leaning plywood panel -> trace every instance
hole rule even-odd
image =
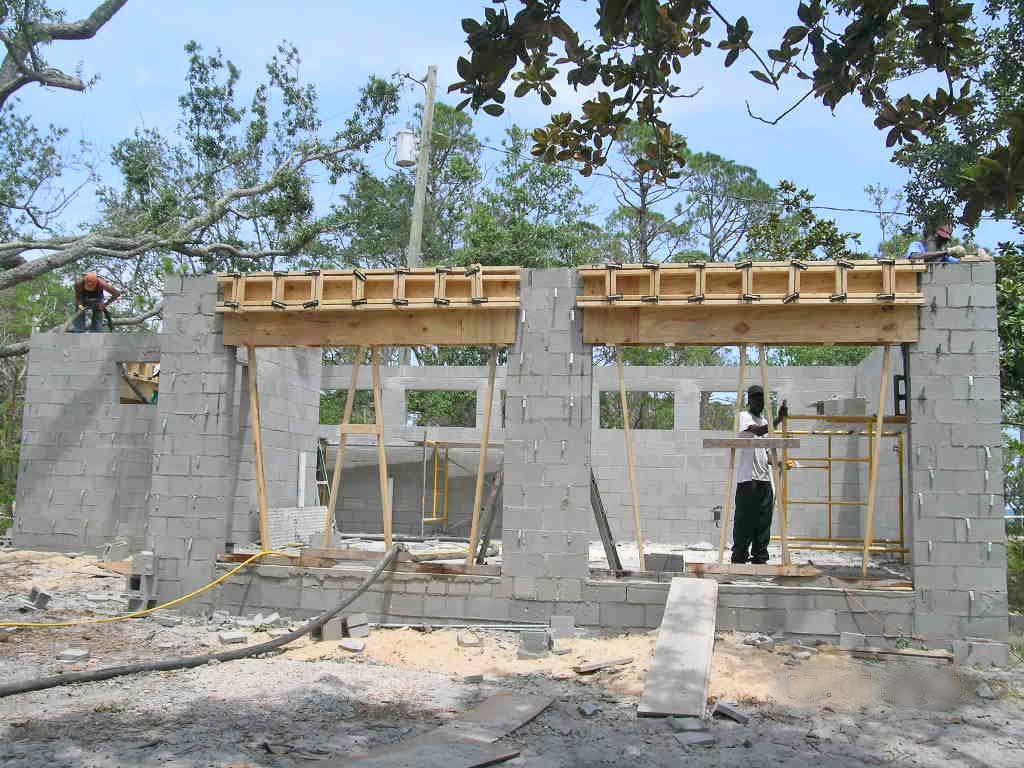
[[[674,578],[671,584],[652,662],[649,669],[644,691],[637,712],[642,716],[704,716],[713,651],[717,606],[718,583],[710,579]]]

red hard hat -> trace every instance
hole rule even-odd
[[[98,283],[98,276],[96,272],[91,271],[84,274],[84,287],[89,290],[95,289]]]

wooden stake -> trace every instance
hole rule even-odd
[[[765,397],[765,410],[769,435],[774,434],[774,414],[772,408],[767,370],[766,347],[763,343],[758,346],[759,352],[759,364],[762,387]],[[773,515],[777,515],[779,508],[779,496],[782,484],[781,473],[776,474],[776,453],[773,448],[770,452],[770,470],[773,480]],[[782,546],[782,561],[784,565],[790,565],[790,559],[788,545],[788,523],[784,513],[780,519],[780,535]],[[778,477],[778,482],[774,481]]]
[[[496,371],[497,347],[492,347],[488,364],[488,383],[484,414],[484,424],[482,433],[472,515],[470,539],[467,555],[467,566],[471,566],[475,563],[480,531],[480,508],[482,500],[493,403]]]
[[[257,360],[255,347],[247,345],[248,369],[247,377],[250,400],[250,422],[253,435],[255,458],[255,467],[259,521],[260,540],[262,548],[266,550],[271,549],[271,542],[269,530],[269,517],[267,491],[264,464],[264,458],[261,429],[261,416],[257,377]]]
[[[352,376],[350,386],[347,393],[347,398],[339,428],[339,443],[336,455],[336,460],[332,476],[329,499],[326,514],[324,538],[324,548],[330,548],[333,534],[336,507],[340,492],[344,456],[349,432],[345,429],[350,423],[357,388],[358,372],[366,351],[366,347],[359,346],[352,367]]]
[[[724,553],[732,517],[733,489],[736,478],[736,449],[730,449],[729,479],[726,487],[722,525],[720,532],[720,539],[718,557],[718,562],[722,563],[724,559]],[[733,438],[738,435],[739,417],[743,402],[743,389],[746,371],[746,346],[742,344],[739,348],[739,372],[737,388],[737,395],[732,434]]]
[[[866,577],[868,568],[875,519],[877,483],[879,467],[879,456],[884,417],[888,392],[888,385],[891,369],[891,345],[885,345],[884,350],[882,368],[879,390],[879,397],[876,418],[871,435],[871,448],[869,456],[869,469],[867,511],[864,533],[864,538],[862,558],[862,578]]]
[[[623,363],[621,347],[615,346],[624,434],[626,447],[629,483],[631,492],[639,563],[639,569],[642,571],[646,570],[644,545],[641,526],[639,495],[636,478],[635,467],[635,456],[632,438],[627,393],[625,385]]]
[[[390,548],[392,544],[392,509],[389,489],[386,451],[384,443],[384,428],[379,353],[378,347],[374,346],[371,350],[371,355],[375,420],[377,431],[377,448],[381,498],[382,502],[385,548]]]

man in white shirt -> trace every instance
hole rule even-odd
[[[748,563],[762,564],[767,563],[774,501],[774,490],[768,450],[761,448],[739,449],[735,503],[735,516],[731,562],[736,563]],[[765,436],[769,431],[767,419],[763,415],[765,401],[762,387],[754,385],[747,389],[747,410],[740,412],[738,437],[754,439]],[[789,411],[784,400],[774,423],[774,428],[778,426]]]

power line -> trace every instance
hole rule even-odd
[[[881,216],[886,215],[916,218],[916,214],[905,211],[892,211],[850,207],[845,207],[821,204],[811,204],[803,207],[814,210],[823,210],[832,212],[866,214],[874,216]],[[527,156],[505,147],[496,146],[477,140],[478,144],[482,147],[530,162],[544,162],[535,157]],[[744,202],[771,203],[771,201],[735,195],[723,194],[723,198]],[[614,175],[609,173],[595,170],[593,175],[613,179]],[[1004,221],[1005,219],[990,215],[982,215],[982,219],[988,221]],[[451,139],[456,138],[435,130],[438,135]]]

